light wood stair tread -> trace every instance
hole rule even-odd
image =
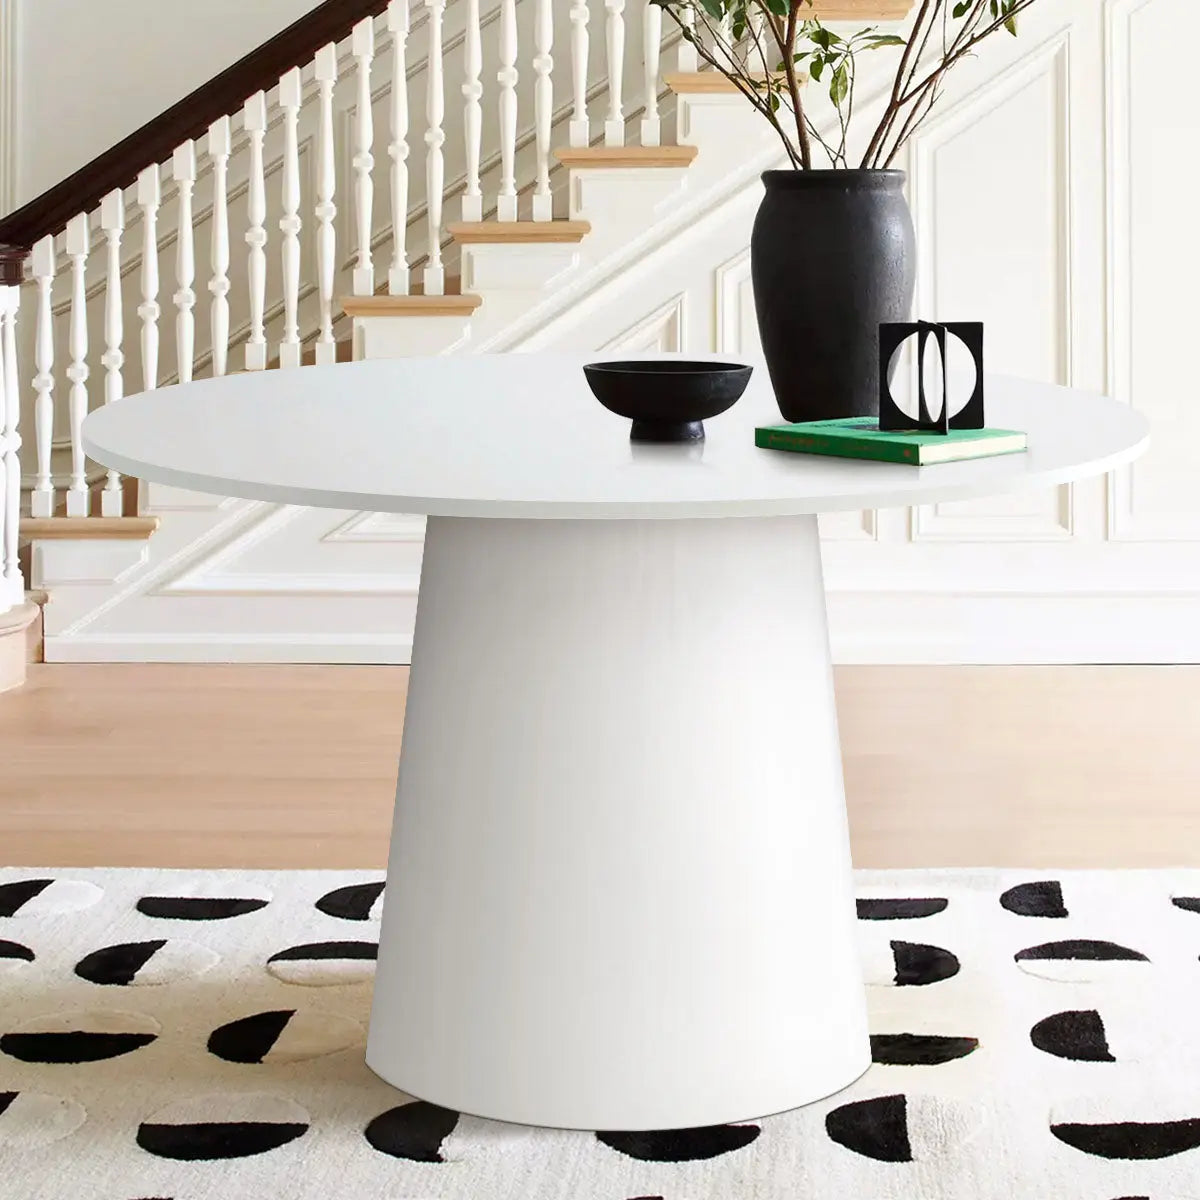
[[[578,243],[591,231],[590,222],[583,220],[521,221],[512,222],[491,221],[450,223],[446,228],[451,237],[461,244],[496,244]]]
[[[728,94],[741,95],[741,90],[733,81],[718,71],[707,71],[680,73],[670,73],[664,76],[664,81],[669,89],[676,94]],[[798,82],[803,88],[808,82],[807,73],[799,73]],[[786,77],[782,72],[772,73],[772,78],[785,81]],[[767,78],[760,73],[753,77],[757,79]]]
[[[159,528],[160,518],[156,516],[102,517],[72,517],[60,516],[45,518],[23,518],[20,523],[20,537],[31,540],[67,539],[147,539]]]
[[[342,310],[350,317],[387,315],[400,316],[470,316],[482,303],[482,297],[472,293],[457,293],[438,296],[419,293],[398,296],[384,293],[367,296],[354,296],[342,298]]]
[[[689,166],[698,154],[698,147],[671,145],[667,146],[624,146],[560,147],[555,152],[558,161],[565,166],[575,168],[607,168],[640,167],[676,168]]]

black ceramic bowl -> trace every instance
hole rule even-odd
[[[742,396],[752,373],[752,367],[731,363],[663,359],[658,360],[602,362],[585,365],[583,369],[592,392],[605,408],[632,421],[631,440],[647,442],[683,442],[703,439],[705,435],[702,422],[727,410]]]

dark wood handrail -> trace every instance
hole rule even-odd
[[[275,86],[283,74],[294,67],[306,65],[324,45],[344,39],[361,19],[378,15],[387,9],[388,0],[325,0],[313,10],[51,189],[0,220],[0,284],[20,283],[23,263],[34,244],[48,235],[59,234],[78,213],[93,211],[110,191],[131,185],[146,167],[166,161],[182,143],[205,134],[213,122],[236,111],[253,93]]]

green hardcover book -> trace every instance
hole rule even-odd
[[[756,427],[754,443],[761,448],[907,464],[918,466],[1021,452],[1027,448],[1026,435],[1021,432],[999,429],[951,430],[948,434],[880,431],[877,418],[860,417]]]

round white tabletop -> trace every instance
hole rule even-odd
[[[915,504],[1017,492],[1105,471],[1138,455],[1149,438],[1147,421],[1122,403],[1054,386],[989,376],[986,401],[989,425],[1028,432],[1028,453],[923,468],[796,455],[754,447],[753,426],[780,421],[765,369],[759,366],[742,401],[707,424],[703,447],[632,445],[628,422],[604,410],[589,391],[580,366],[599,357],[513,354],[365,362],[293,371],[244,374],[133,396],[91,413],[84,425],[84,448],[97,462],[135,477],[225,495],[322,507],[469,517],[588,518],[658,518],[772,516]]]

